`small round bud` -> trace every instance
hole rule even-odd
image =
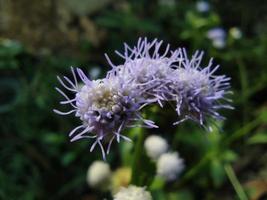
[[[179,158],[179,156],[177,152],[173,152],[175,153],[168,153],[162,154],[159,158],[157,162],[157,174],[161,177],[168,181],[170,181],[175,180],[184,168],[184,164],[183,159]]]
[[[107,190],[109,185],[111,175],[111,171],[109,165],[106,163],[102,161],[96,161],[92,163],[87,172],[87,182],[91,187],[96,188],[102,190]]]
[[[114,200],[152,200],[152,198],[151,194],[147,191],[146,191],[144,187],[139,187],[132,185],[130,185],[130,186],[126,188],[122,187],[118,193],[114,195]]]
[[[165,139],[159,136],[153,135],[151,136],[150,136],[145,140],[144,144],[147,155],[154,160],[158,159],[160,155],[161,155],[167,151],[168,147],[168,145]]]
[[[229,33],[232,38],[236,39],[240,39],[242,36],[242,32],[239,28],[235,27],[231,27],[233,28],[230,28]]]

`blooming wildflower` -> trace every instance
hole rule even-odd
[[[173,153],[168,153],[162,154],[159,158],[157,162],[157,175],[158,175],[168,181],[172,181],[176,179],[179,174],[181,173],[185,166],[184,167],[184,163],[183,159],[180,158],[177,152]]]
[[[76,74],[72,67],[72,72],[74,80],[74,83],[68,78],[64,76],[65,83],[59,76],[58,79],[63,86],[69,91],[74,93],[75,97],[71,99],[62,91],[57,88],[55,89],[59,92],[66,98],[66,101],[61,101],[61,104],[69,104],[73,107],[73,111],[65,112],[54,110],[57,114],[65,115],[75,113],[75,116],[81,118],[82,124],[71,131],[69,134],[71,141],[76,141],[85,138],[95,138],[95,142],[91,145],[90,152],[94,149],[97,144],[100,146],[104,160],[106,152],[109,153],[110,147],[115,138],[119,143],[120,138],[130,141],[130,139],[120,133],[126,127],[131,127],[135,121],[143,121],[146,127],[157,127],[152,121],[143,119],[139,111],[142,105],[139,101],[140,92],[134,89],[128,82],[119,78],[114,79],[108,78],[93,81],[89,80],[81,70],[77,68],[77,73],[85,85],[78,86]],[[107,152],[105,151],[102,142],[105,138],[108,142]]]
[[[212,41],[212,45],[216,48],[220,49],[225,47],[226,41],[225,42],[226,35],[226,31],[225,33],[224,29],[220,28],[212,28],[214,29],[210,29],[207,33],[207,37]]]
[[[144,106],[156,102],[162,107],[164,102],[176,102],[176,110],[181,119],[174,124],[177,124],[185,120],[190,119],[198,122],[204,126],[204,122],[211,116],[212,118],[222,120],[222,118],[217,111],[222,108],[233,108],[226,104],[222,104],[223,100],[231,101],[224,96],[229,93],[229,81],[231,79],[223,75],[219,76],[214,75],[214,72],[218,69],[218,65],[213,69],[212,62],[212,58],[207,66],[202,69],[201,64],[203,52],[196,51],[190,60],[185,49],[179,48],[177,50],[169,52],[169,45],[161,56],[159,50],[163,41],[154,40],[148,43],[146,38],[144,40],[140,39],[135,47],[131,48],[126,44],[124,54],[117,52],[115,52],[125,60],[124,65],[115,66],[110,62],[113,68],[108,75],[110,77],[123,79],[125,81],[127,80],[131,82],[133,87],[140,91],[144,101]],[[213,38],[219,37],[223,37],[223,35],[218,29],[213,31]]]
[[[132,85],[135,85],[136,89],[140,90],[142,96],[144,100],[144,106],[156,102],[163,108],[163,101],[167,100],[166,96],[169,91],[168,86],[171,83],[168,79],[169,75],[173,72],[172,66],[180,59],[178,50],[174,51],[169,51],[170,46],[168,44],[163,54],[159,53],[162,43],[163,42],[156,39],[149,43],[146,38],[142,40],[140,37],[137,44],[134,48],[130,48],[126,43],[125,46],[125,51],[123,55],[117,51],[114,51],[125,60],[124,64],[117,66],[115,66],[110,62],[113,68],[108,74],[108,76],[113,77],[119,77],[124,80],[130,80]]]
[[[228,92],[230,78],[224,75],[218,76],[213,74],[219,67],[212,68],[212,58],[207,67],[202,68],[200,65],[203,57],[203,52],[197,51],[189,60],[185,49],[179,48],[173,51],[169,50],[168,44],[163,54],[160,53],[160,48],[163,42],[156,39],[149,43],[146,39],[139,39],[137,45],[131,48],[125,43],[125,53],[115,52],[124,59],[124,64],[117,66],[113,65],[107,56],[107,58],[112,68],[104,79],[94,80],[89,80],[87,76],[79,69],[75,70],[71,68],[74,81],[64,76],[62,79],[58,77],[59,82],[70,92],[74,94],[70,99],[64,92],[57,88],[55,89],[64,96],[66,100],[59,102],[62,104],[69,104],[74,108],[66,113],[54,109],[57,114],[66,115],[74,113],[76,117],[80,118],[82,124],[71,131],[69,134],[71,141],[75,141],[86,138],[94,138],[95,140],[90,149],[92,152],[97,144],[100,146],[104,160],[115,138],[119,143],[121,138],[125,140],[130,141],[126,136],[122,135],[122,131],[126,128],[136,126],[135,122],[144,122],[140,126],[151,128],[157,128],[153,121],[147,120],[141,116],[140,111],[143,107],[157,102],[162,108],[165,102],[176,103],[176,111],[180,119],[173,124],[178,124],[183,121],[189,119],[193,120],[204,126],[205,122],[210,118],[222,120],[223,118],[217,111],[221,108],[233,108],[227,104],[223,104],[223,101],[231,101],[225,97]],[[223,37],[223,34],[215,30],[210,34],[211,38],[218,38]],[[83,82],[83,84],[78,84],[76,73]],[[104,149],[102,142],[107,143],[107,150]]]
[[[232,27],[229,31],[230,36],[235,39],[240,39],[242,37],[242,33],[240,29],[236,27]]]
[[[204,1],[200,0],[202,1],[198,1],[196,4],[196,7],[197,11],[202,12],[208,12],[210,9],[210,4],[208,2]]]
[[[219,27],[214,28],[210,29],[207,33],[207,37],[212,40],[221,38],[221,39],[226,37],[226,35],[225,30]]]
[[[217,111],[223,108],[233,109],[230,105],[222,103],[224,102],[231,101],[224,96],[230,93],[228,90],[230,86],[229,82],[230,78],[223,75],[214,75],[214,72],[220,67],[218,66],[212,68],[213,63],[213,59],[210,59],[208,66],[203,68],[200,67],[203,56],[203,52],[196,51],[193,55],[191,59],[189,59],[186,50],[182,48],[181,52],[182,52],[181,56],[184,59],[180,67],[176,69],[174,73],[172,74],[173,78],[172,91],[173,98],[176,102],[176,109],[178,116],[182,117],[181,120],[176,122],[175,124],[178,124],[183,121],[189,119],[195,121],[204,126],[204,122],[211,118],[218,120],[223,120],[224,118]]]
[[[99,189],[106,190],[109,184],[109,183],[111,176],[111,172],[110,168],[108,164],[102,161],[94,161],[89,168],[87,172],[87,182],[91,187]]]
[[[146,191],[144,187],[139,187],[132,185],[130,185],[130,186],[126,188],[122,187],[118,193],[114,195],[114,200],[152,200],[152,198],[151,194],[147,191]]]
[[[225,47],[226,43],[225,39],[214,39],[212,42],[213,47],[217,48],[218,49],[223,49]]]
[[[152,135],[145,139],[144,146],[148,156],[154,160],[158,159],[160,155],[161,155],[167,151],[168,147],[167,141],[163,138],[159,136],[155,135]]]

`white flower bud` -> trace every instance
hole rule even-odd
[[[87,182],[91,187],[100,189],[101,190],[106,190],[109,184],[111,175],[111,171],[109,165],[106,163],[102,161],[94,161],[89,168],[87,172]]]
[[[147,137],[146,141],[145,139],[144,145],[147,155],[154,160],[158,159],[160,155],[161,155],[167,151],[168,147],[167,141],[163,138],[159,136],[153,135],[148,137]]]
[[[144,187],[139,187],[132,185],[130,185],[130,186],[126,188],[122,187],[117,194],[114,195],[114,200],[152,200],[152,198],[151,194],[147,191],[146,191]]]
[[[162,154],[159,158],[157,162],[157,175],[158,175],[168,181],[170,181],[175,180],[184,168],[184,163],[183,159],[180,158],[177,152],[173,152],[175,153],[168,153]]]
[[[242,36],[242,31],[238,28],[236,27],[232,27],[229,31],[230,36],[235,39],[240,39]]]
[[[223,49],[225,47],[226,43],[225,39],[215,39],[212,41],[212,45],[216,48],[219,49]]]

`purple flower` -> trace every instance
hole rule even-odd
[[[208,12],[210,9],[210,4],[208,2],[200,0],[200,2],[199,0],[196,4],[196,7],[197,11],[202,12]]]
[[[168,45],[161,55],[160,53],[162,42],[156,39],[149,43],[146,38],[142,39],[140,38],[136,46],[131,48],[125,43],[125,49],[123,55],[117,51],[115,51],[120,57],[124,59],[124,63],[118,66],[114,66],[110,61],[110,63],[113,68],[108,74],[109,77],[118,77],[125,81],[130,81],[133,86],[139,91],[143,98],[144,102],[143,106],[156,102],[162,107],[164,101],[168,100],[169,87],[170,83],[169,76],[173,71],[172,67],[175,67],[180,58],[178,55],[180,54],[179,50],[173,51],[169,50],[170,46]]]
[[[212,41],[212,45],[216,48],[221,49],[225,47],[226,43],[226,34],[225,30],[219,27],[215,28],[213,28],[208,31],[207,34],[207,38],[208,38]]]
[[[176,102],[176,110],[178,115],[181,119],[173,124],[177,124],[188,119],[196,121],[204,127],[206,121],[211,118],[219,120],[224,119],[217,111],[222,108],[233,108],[227,104],[223,104],[223,101],[231,101],[225,97],[229,93],[228,88],[230,87],[229,78],[224,75],[217,76],[213,73],[218,69],[217,65],[213,70],[211,58],[208,66],[202,69],[200,65],[203,57],[203,52],[196,51],[190,60],[184,48],[179,48],[174,51],[169,51],[169,44],[163,54],[159,53],[162,41],[154,40],[149,43],[145,37],[144,39],[139,39],[136,46],[131,48],[125,43],[125,52],[122,54],[116,51],[117,54],[125,60],[123,65],[115,66],[110,62],[113,68],[108,74],[109,77],[120,78],[125,81],[129,80],[135,89],[140,91],[144,101],[144,105],[148,105],[157,102],[162,108],[165,102]]]
[[[113,79],[112,77],[93,81],[89,80],[81,70],[77,68],[77,72],[80,78],[83,82],[82,86],[78,85],[76,73],[73,68],[71,68],[73,76],[74,82],[73,82],[68,78],[64,76],[64,81],[58,76],[59,81],[64,87],[76,96],[71,100],[64,92],[57,88],[55,89],[64,96],[66,100],[59,103],[64,104],[69,104],[74,108],[67,112],[63,112],[56,110],[53,112],[63,115],[74,113],[76,117],[79,117],[82,122],[82,124],[74,129],[69,133],[69,137],[71,137],[71,142],[86,138],[94,138],[95,140],[90,149],[92,152],[97,144],[100,146],[104,160],[106,153],[109,153],[110,147],[115,138],[119,143],[121,138],[130,142],[129,138],[121,134],[121,133],[124,128],[133,126],[135,121],[143,121],[144,123],[143,127],[154,128],[158,127],[152,121],[143,119],[139,111],[141,106],[142,106],[139,91],[135,90],[128,82],[119,78]],[[105,152],[102,142],[107,140],[108,146]]]
[[[173,79],[172,89],[173,93],[173,98],[176,102],[176,109],[177,113],[182,119],[173,124],[178,124],[183,121],[190,119],[199,123],[200,125],[205,126],[205,122],[210,119],[221,120],[225,118],[219,114],[218,110],[225,108],[231,109],[234,108],[227,103],[232,101],[225,96],[231,92],[229,90],[230,86],[229,82],[230,78],[223,75],[214,75],[215,71],[220,67],[218,65],[213,68],[213,59],[210,59],[208,66],[203,68],[201,67],[201,63],[203,56],[203,52],[196,51],[193,55],[191,59],[188,58],[187,53],[185,49],[181,49],[182,54],[180,55],[183,59],[181,67],[177,68],[173,74],[171,75]]]
[[[79,69],[71,69],[73,76],[73,81],[63,75],[63,78],[58,77],[59,81],[69,93],[73,93],[73,97],[69,98],[62,90],[56,88],[57,91],[62,94],[65,100],[60,102],[62,104],[70,104],[73,109],[67,112],[62,112],[58,110],[54,110],[57,114],[66,115],[74,113],[81,120],[82,124],[72,130],[69,134],[71,141],[76,141],[82,139],[93,138],[95,140],[90,149],[92,152],[98,143],[104,159],[107,152],[108,154],[112,143],[115,139],[119,143],[121,138],[125,140],[130,141],[128,137],[122,135],[122,131],[126,128],[140,126],[148,128],[157,128],[153,121],[144,119],[140,112],[143,107],[151,104],[158,103],[162,108],[166,102],[176,103],[176,109],[179,119],[174,125],[181,123],[183,121],[190,119],[197,122],[202,126],[206,126],[206,122],[212,120],[221,120],[225,118],[219,114],[219,110],[225,108],[232,109],[232,107],[227,103],[231,101],[225,97],[230,93],[229,77],[214,74],[219,66],[214,67],[211,58],[207,67],[201,67],[203,52],[196,51],[190,60],[184,48],[179,48],[173,51],[169,51],[169,44],[165,49],[164,53],[160,54],[162,42],[156,39],[151,42],[140,38],[136,46],[132,48],[125,44],[125,49],[123,54],[115,51],[118,55],[124,59],[124,63],[120,65],[116,66],[107,58],[112,68],[104,79],[94,80],[89,80],[87,76]],[[82,84],[78,84],[77,75],[82,80]],[[103,147],[107,144],[107,150]]]
[[[212,40],[219,39],[224,39],[226,37],[226,33],[225,30],[219,27],[214,28],[210,29],[207,33],[207,37]]]

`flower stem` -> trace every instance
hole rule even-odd
[[[213,155],[210,153],[206,153],[208,154],[205,154],[199,162],[194,165],[194,167],[193,167],[186,172],[179,182],[179,183],[176,184],[175,187],[178,188],[182,187],[184,185],[196,175],[203,166],[209,162]]]
[[[228,177],[236,192],[240,200],[248,200],[248,198],[243,189],[235,174],[235,173],[231,165],[230,164],[226,164],[225,163],[224,168]]]
[[[249,110],[248,112],[248,96],[249,93],[248,88],[248,79],[249,81],[247,74],[246,67],[242,59],[242,58],[239,57],[241,56],[237,56],[236,60],[240,76],[241,92],[241,102],[243,106],[243,123],[244,125],[247,121],[248,115]]]
[[[143,150],[144,136],[144,132],[143,134],[141,127],[138,132],[137,137],[136,145],[134,145],[134,153],[132,163],[132,172],[131,183],[138,186],[142,186],[141,179],[140,175],[142,174],[142,154]]]

